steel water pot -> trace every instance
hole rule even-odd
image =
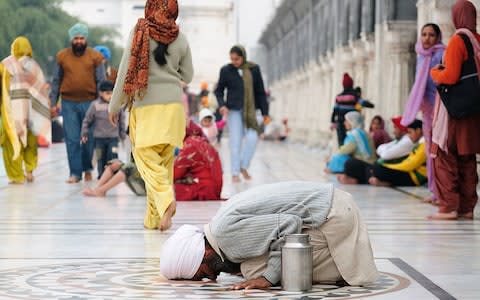
[[[310,236],[307,234],[290,234],[285,236],[285,242],[281,249],[281,259],[282,273],[281,282],[283,290],[293,292],[308,291],[312,289],[313,271],[313,248],[310,242]]]

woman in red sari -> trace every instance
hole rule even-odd
[[[186,135],[184,141],[184,147],[180,151],[174,162],[174,174],[176,201],[206,200],[220,200],[222,187],[223,183],[221,162],[218,154],[214,147],[208,142],[201,129],[192,121],[190,121],[186,130]]]

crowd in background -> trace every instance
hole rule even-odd
[[[336,173],[339,182],[345,184],[368,184],[376,186],[418,186],[427,184],[430,194],[423,201],[439,206],[438,212],[429,216],[430,219],[443,220],[454,220],[460,218],[473,219],[478,196],[476,190],[478,182],[476,154],[480,153],[480,137],[475,127],[480,119],[478,99],[480,73],[476,70],[480,68],[480,36],[476,31],[476,10],[472,2],[459,0],[452,9],[453,24],[457,30],[446,47],[442,42],[442,34],[438,25],[431,23],[423,25],[416,47],[417,57],[416,78],[402,116],[393,116],[391,120],[394,127],[394,137],[393,141],[385,130],[385,124],[381,116],[374,116],[367,133],[361,112],[360,97],[353,88],[353,80],[348,74],[344,74],[343,83],[344,91],[337,96],[332,117],[332,129],[336,128],[338,138],[339,148],[327,161],[326,173]],[[421,120],[416,117],[421,112]]]
[[[147,210],[144,222],[145,228],[166,230],[170,227],[176,200],[213,200],[222,198],[223,170],[218,152],[224,130],[228,130],[232,183],[252,179],[249,169],[259,138],[267,140],[285,140],[289,134],[288,120],[272,120],[269,115],[269,102],[259,66],[248,60],[245,48],[236,44],[229,52],[231,62],[221,68],[217,84],[211,91],[206,81],[202,83],[198,95],[191,94],[187,88],[194,75],[190,46],[175,21],[178,14],[178,5],[157,6],[157,1],[147,1],[144,18],[140,19],[132,31],[118,70],[111,66],[111,51],[101,44],[91,49],[88,45],[88,27],[78,22],[67,31],[72,45],[58,52],[52,82],[48,84],[33,55],[32,45],[24,36],[13,40],[11,55],[0,63],[2,106],[1,142],[4,164],[10,183],[17,184],[34,181],[33,173],[38,163],[38,146],[52,143],[52,119],[61,115],[69,169],[68,184],[93,180],[94,156],[97,164],[97,185],[84,190],[84,195],[102,197],[117,183],[125,181],[136,195],[147,195]],[[362,98],[360,87],[355,87],[353,78],[345,72],[342,82],[344,90],[335,98],[331,128],[336,130],[339,148],[327,161],[326,172],[336,174],[339,182],[345,184],[369,184],[377,186],[418,186],[426,184],[431,194],[423,200],[439,206],[439,212],[429,217],[435,219],[473,218],[473,210],[477,201],[476,187],[478,182],[475,153],[480,153],[480,139],[474,131],[479,117],[475,110],[463,117],[452,117],[448,105],[437,91],[437,86],[458,84],[459,80],[475,79],[480,62],[480,36],[476,31],[476,9],[469,1],[458,1],[453,8],[453,22],[458,30],[446,47],[442,42],[442,34],[438,25],[430,23],[423,26],[416,46],[417,58],[416,79],[402,116],[374,117],[366,131],[362,110],[375,107],[372,103]],[[128,137],[132,145],[131,162],[118,161],[119,145]],[[394,129],[392,138],[386,128],[385,120],[391,120]],[[421,120],[416,117],[421,112]]]

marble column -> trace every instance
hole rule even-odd
[[[418,12],[418,34],[425,23],[435,23],[439,25],[442,31],[443,39],[443,43],[448,43],[449,39],[455,30],[452,23],[451,10],[452,5],[455,3],[455,0],[420,0],[417,2]]]
[[[402,113],[410,91],[414,79],[415,67],[415,55],[413,49],[416,39],[416,22],[406,21],[397,21],[384,24],[383,28],[385,35],[384,55],[382,56],[384,59],[380,64],[386,67],[376,70],[382,73],[382,79],[379,84],[386,87],[376,101],[381,102],[381,112],[386,118]]]

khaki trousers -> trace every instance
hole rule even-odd
[[[364,285],[372,283],[376,281],[379,275],[375,264],[366,226],[354,201],[352,195],[335,188],[331,209],[327,217],[327,221],[318,228],[314,229],[305,229],[301,231],[310,235],[313,248],[313,262],[314,266],[313,275],[313,283],[333,283],[344,280],[351,285]],[[241,265],[241,271],[245,278],[251,279],[260,277],[266,270],[268,258],[268,254],[245,261]]]

